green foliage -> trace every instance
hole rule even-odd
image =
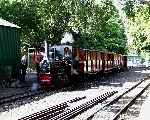
[[[60,42],[65,31],[66,32],[71,32],[75,38],[74,46],[83,48],[103,50],[116,52],[125,54],[126,50],[126,37],[124,33],[124,28],[119,16],[118,12],[113,4],[112,0],[103,0],[98,4],[95,3],[95,0],[35,0],[15,0],[11,2],[8,0],[0,0],[0,17],[16,24],[21,27],[22,41],[22,45],[30,47],[33,46],[38,46],[42,43],[44,39],[47,39],[50,44],[56,44]]]
[[[134,12],[135,8],[135,0],[127,0],[125,4],[125,7],[123,9],[128,17],[130,18],[134,18],[135,14],[135,10]]]
[[[144,54],[144,52],[146,52],[150,50],[150,33],[149,35],[150,31],[150,14],[149,9],[150,11],[150,6],[147,4],[140,4],[136,5],[135,3],[134,14],[134,16],[130,16],[129,20],[128,18],[129,29],[128,27],[128,32],[133,38],[133,42],[130,46],[130,48],[134,48],[137,52],[139,54]],[[129,7],[128,5],[127,7]]]

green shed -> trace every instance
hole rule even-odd
[[[4,76],[8,75],[7,74],[15,76],[16,73],[14,72],[18,72],[17,70],[17,66],[20,62],[21,57],[20,44],[20,36],[19,32],[20,30],[19,29],[20,27],[9,22],[0,18],[0,79],[4,79]]]

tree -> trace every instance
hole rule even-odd
[[[123,9],[128,17],[130,18],[134,18],[135,14],[135,10],[134,12],[135,8],[135,4],[136,4],[135,0],[127,0],[125,3],[125,7]]]
[[[150,39],[149,41],[150,35],[150,26],[149,28],[150,24],[150,9],[149,4],[144,2],[145,3],[141,2],[143,3],[141,4],[138,3],[138,5],[134,3],[134,16],[128,16],[128,22],[129,20],[128,25],[129,23],[128,33],[134,38],[131,47],[135,49],[139,55],[140,54],[143,53],[145,50],[145,52],[150,50]],[[130,7],[130,5],[129,7],[127,3],[126,5],[126,8]],[[126,13],[128,11],[127,9]]]
[[[49,44],[55,44],[60,43],[62,37],[65,32],[71,32],[75,39],[74,46],[79,47],[91,49],[103,50],[112,51],[120,53],[125,53],[126,49],[126,37],[124,33],[124,28],[119,16],[118,12],[113,4],[112,0],[101,0],[101,4],[96,4],[94,0],[39,0],[33,1],[35,0],[15,0],[10,3],[8,0],[3,0],[0,2],[1,8],[0,16],[5,19],[18,25],[21,27],[22,43],[23,47],[27,45],[28,47],[35,46],[39,46],[46,38]]]

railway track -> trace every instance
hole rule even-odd
[[[94,117],[98,112],[102,113],[101,112],[105,111],[108,117],[108,120],[114,120],[118,119],[121,114],[134,102],[134,98],[133,97],[137,98],[138,96],[137,94],[139,93],[139,97],[142,92],[143,91],[149,86],[149,82],[145,79],[144,79],[132,87],[125,91],[121,94],[117,93],[117,91],[107,92],[97,97],[80,105],[78,105],[77,106],[78,102],[75,107],[72,107],[71,104],[79,101],[86,98],[85,96],[76,98],[73,99],[49,108],[25,117],[23,118],[18,119],[21,120],[66,120],[71,119],[82,113],[86,111],[89,111],[89,109],[95,106],[99,103],[103,103],[101,105],[97,105],[101,107],[101,109],[100,109],[90,116],[88,115],[85,119],[89,120],[94,118]],[[107,104],[104,103],[106,99],[111,97],[115,98],[114,99],[106,103]],[[22,97],[16,96],[16,98],[12,98],[15,100],[25,98],[26,98],[24,94]],[[10,100],[6,101],[4,99],[4,103],[11,102],[13,101],[6,97],[3,98],[8,99]],[[130,92],[134,93],[134,96],[129,94],[131,93]],[[2,97],[1,99],[0,97],[0,102],[3,101]],[[112,113],[110,117],[109,116],[110,111]],[[40,93],[32,93],[36,95]],[[117,95],[117,97],[114,97],[114,94]],[[31,95],[27,95],[28,98]],[[130,104],[129,101],[132,101]],[[126,102],[122,102],[125,101],[126,99]],[[119,108],[117,107],[120,106]],[[135,94],[136,92],[136,96]],[[13,97],[13,95],[11,96]],[[103,120],[105,120],[104,118]]]
[[[43,91],[39,91],[35,93],[28,91],[30,92],[23,92],[16,94],[11,95],[9,96],[5,96],[0,98],[0,105],[11,102],[14,102],[18,100],[26,98],[33,97],[37,95],[43,94],[45,92]]]
[[[51,117],[53,117],[63,112],[65,109],[66,108],[68,107],[68,103],[72,103],[86,98],[85,96],[81,97],[77,97],[68,101],[62,103],[51,107],[47,109],[41,111],[28,116],[24,117],[18,120],[45,120]]]
[[[116,93],[118,92],[116,91],[110,91],[112,92],[107,92],[99,96],[85,102],[79,105],[77,105],[73,107],[70,105],[74,102],[78,102],[78,101],[86,98],[86,96],[74,98],[75,99],[70,100],[55,106],[49,108],[33,114],[20,119],[18,120],[67,120],[73,118],[79,114],[87,110],[97,104],[104,101],[106,99],[112,96]]]
[[[130,98],[132,99],[129,99],[129,100],[117,113],[112,119],[113,120],[117,120],[123,112],[125,112],[135,101],[139,96],[141,96],[144,91],[150,86],[150,82],[145,81],[147,82],[144,83],[140,85],[142,86],[139,86],[139,88],[136,88],[140,90],[137,90],[137,94],[134,96]],[[136,92],[136,91],[135,90],[135,92]]]
[[[45,96],[49,95],[49,93],[52,94],[57,93],[64,90],[69,89],[71,88],[69,87],[65,87],[65,88],[48,91],[44,91],[40,90],[35,92],[31,92],[30,90],[27,91],[14,94],[8,96],[0,97],[0,105],[2,105],[6,103],[12,103],[18,100],[27,99],[25,98],[34,97],[40,95],[45,94]]]
[[[89,120],[97,118],[95,117],[99,118],[102,118],[104,120],[117,120],[133,103],[134,105],[135,100],[140,96],[141,96],[146,89],[150,86],[150,81],[147,79],[145,79],[141,81],[126,91],[124,92],[120,95],[116,97],[112,100],[103,106],[98,110],[91,115],[84,119]]]

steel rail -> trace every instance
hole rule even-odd
[[[136,95],[133,99],[131,99],[119,112],[111,119],[113,120],[117,120],[121,114],[127,110],[133,103],[134,105],[135,100],[142,95],[145,90],[150,86],[150,83],[149,83],[137,94]]]
[[[14,94],[8,96],[0,97],[0,105],[7,103],[12,102],[25,98],[32,97],[33,96],[34,98],[34,96],[46,93],[46,94],[52,92],[52,93],[56,93],[59,92],[59,90],[50,91],[46,91],[40,90],[36,92],[26,91],[27,92],[22,92]],[[60,89],[60,91],[62,90],[65,88],[61,88],[63,89]]]
[[[106,107],[110,106],[110,105],[115,103],[116,102],[122,97],[126,94],[133,90],[134,89],[148,79],[149,78],[145,78],[143,79],[135,85],[129,89],[124,92],[120,95],[116,97],[111,101],[105,105],[100,108],[98,109],[100,110],[98,110],[88,117],[87,116],[86,120],[89,120],[96,114]]]
[[[55,90],[54,88],[54,92],[52,88],[52,91],[44,91],[40,89],[39,91],[35,92],[28,91],[24,92],[22,92],[10,95],[2,97],[0,97],[0,105],[11,102],[17,101],[17,100],[25,98],[34,96],[46,93],[53,92],[51,93],[56,93],[60,91],[63,91],[65,89],[70,87],[71,86],[59,89],[57,89]]]
[[[84,97],[77,97],[68,101],[62,103],[51,107],[36,113],[30,115],[19,119],[20,120],[44,120],[48,118],[46,117],[53,117],[63,112],[66,107],[68,107],[68,104],[66,103],[72,103],[86,98],[86,96],[82,96]]]
[[[26,90],[23,92],[17,93],[6,96],[0,97],[0,101],[5,100],[3,99],[8,99],[15,96],[25,94],[27,94],[31,92],[30,90]]]
[[[110,97],[116,93],[118,92],[116,91],[111,91],[113,92],[108,92],[89,101],[74,108],[68,110],[54,117],[49,119],[50,120],[67,120],[72,118],[85,111],[97,104],[103,101],[109,97]]]
[[[7,103],[12,102],[25,98],[34,96],[39,95],[45,93],[44,91],[40,91],[35,93],[30,92],[24,93],[26,92],[22,93],[24,92],[16,94],[8,96],[7,96],[0,98],[0,105]],[[22,94],[23,94],[23,95],[22,96]]]

